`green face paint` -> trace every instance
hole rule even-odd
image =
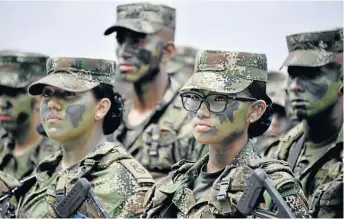
[[[134,32],[130,30],[122,30],[117,32],[117,43],[116,54],[120,63],[119,68],[122,77],[125,80],[133,83],[145,77],[149,77],[152,73],[154,71],[159,68],[163,51],[163,43],[157,35],[148,35]]]
[[[299,119],[303,119],[311,117],[327,109],[335,103],[338,99],[339,94],[338,91],[341,85],[339,78],[339,73],[337,69],[332,68],[328,68],[326,65],[322,67],[289,67],[288,70],[289,75],[288,84],[288,88],[291,105],[296,113]]]
[[[67,141],[76,138],[85,134],[87,130],[92,129],[95,121],[96,103],[95,99],[91,91],[76,93],[69,92],[50,86],[46,86],[43,91],[43,98],[40,106],[41,120],[45,131],[49,137],[59,142]]]
[[[10,132],[18,130],[22,127],[27,126],[29,119],[32,114],[36,102],[35,98],[26,93],[26,88],[15,88],[0,86],[0,120],[1,124],[6,130]]]
[[[193,126],[194,126],[193,133],[197,141],[201,143],[208,144],[231,143],[245,132],[245,125],[246,118],[249,112],[249,103],[240,101],[229,100],[227,107],[225,111],[221,113],[213,113],[208,110],[204,102],[201,107],[197,112],[190,112],[189,115],[192,120]],[[211,92],[202,90],[199,90],[196,92],[203,96],[208,94]],[[244,96],[244,94],[241,94],[237,96]],[[216,94],[221,94],[219,93],[213,93]]]

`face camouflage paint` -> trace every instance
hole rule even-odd
[[[244,132],[246,124],[245,123],[247,116],[250,110],[248,103],[243,101],[228,100],[227,106],[223,112],[217,113],[210,112],[207,107],[205,102],[203,102],[200,108],[197,112],[190,112],[190,117],[194,126],[193,133],[197,141],[201,143],[212,144],[220,143],[224,142],[229,143],[236,139],[237,137],[242,135]],[[209,104],[216,104],[216,102],[223,102],[220,97],[224,95],[220,93],[211,93],[216,95],[214,95],[214,102]],[[200,90],[196,92],[201,96],[207,95],[211,92],[208,91]],[[241,94],[237,96],[244,96],[244,94]]]
[[[160,64],[163,53],[163,43],[158,36],[154,35],[147,35],[140,33],[136,33],[132,31],[128,30],[122,30],[117,32],[117,36],[116,36],[118,45],[116,49],[116,54],[119,60],[119,70],[124,80],[131,82],[135,82],[147,75],[149,75],[157,69],[158,69]]]
[[[71,139],[83,134],[94,124],[94,117],[96,109],[95,104],[96,103],[92,93],[90,91],[79,93],[67,92],[51,86],[46,86],[43,91],[43,97],[40,108],[41,118],[43,126],[48,136],[54,140],[61,141]]]
[[[288,87],[290,95],[289,97],[290,99],[291,105],[296,112],[297,116],[301,119],[311,117],[325,110],[336,102],[338,98],[339,93],[338,91],[341,85],[341,83],[339,79],[340,75],[339,70],[335,68],[331,68],[327,65],[322,67],[296,67],[292,66],[288,68],[289,77],[288,82]]]
[[[14,131],[23,126],[27,125],[29,119],[32,114],[36,101],[36,99],[28,94],[24,88],[13,88],[2,86],[0,86],[0,120],[4,128],[9,131]]]

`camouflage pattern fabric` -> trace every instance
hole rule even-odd
[[[178,45],[180,46],[176,46],[176,50],[171,59],[167,62],[166,66],[167,72],[169,76],[175,78],[177,81],[183,85],[189,78],[193,73],[195,60],[196,55],[198,50],[195,48],[188,46],[184,46]]]
[[[49,85],[57,87],[64,90],[75,92],[82,92],[90,90],[102,83],[107,84],[113,85],[114,83],[116,63],[113,61],[98,59],[81,58],[67,57],[58,57],[56,58],[49,58],[46,64],[46,69],[48,75],[36,82],[30,85],[28,89],[29,93],[33,95],[38,95],[42,93],[42,90],[45,85]]]
[[[1,170],[9,174],[19,180],[23,179],[25,177],[29,176],[34,170],[39,163],[48,156],[60,150],[60,147],[58,143],[52,140],[47,137],[42,136],[40,141],[38,145],[27,152],[25,154],[18,157],[13,154],[14,142],[10,135],[6,133],[6,134],[2,135],[0,139],[0,161],[1,159],[0,166]]]
[[[343,52],[343,28],[338,28],[326,31],[322,31],[302,33],[295,34],[287,36],[287,42],[289,54],[282,66],[301,66],[316,67],[325,65],[329,63],[335,59],[335,55],[339,52]]]
[[[17,212],[18,217],[42,218],[45,217],[56,218],[57,216],[53,208],[57,200],[59,192],[64,191],[69,192],[76,181],[83,177],[88,178],[95,193],[99,198],[108,213],[111,217],[136,218],[143,212],[143,200],[147,190],[152,186],[154,182],[149,173],[134,159],[126,152],[119,142],[111,143],[106,143],[98,146],[74,167],[66,170],[60,169],[60,164],[62,157],[62,153],[60,152],[53,155],[41,162],[36,171],[37,181],[28,193],[21,198]],[[99,217],[98,213],[91,206],[84,203],[78,211],[79,213],[92,218]]]
[[[183,109],[180,97],[178,91],[181,85],[173,79],[170,79],[170,85],[163,98],[145,121],[137,127],[131,127],[128,123],[128,112],[132,102],[127,100],[124,112],[123,121],[119,128],[115,131],[113,135],[108,136],[108,140],[116,139],[124,144],[125,148],[151,173],[154,179],[157,179],[167,175],[170,170],[171,166],[182,159],[192,160],[196,160],[207,152],[207,147],[196,142],[192,133],[192,127],[187,116],[187,112]]]
[[[207,50],[203,51],[199,51],[196,56],[194,73],[181,90],[181,92],[193,89],[201,89],[221,93],[234,94],[242,91],[248,87],[254,80],[267,82],[267,59],[265,54],[250,53],[244,52],[232,52],[224,51]],[[268,104],[272,102],[267,95],[264,99],[265,99]]]
[[[0,171],[0,194],[1,194],[8,191],[8,190],[18,186],[20,186],[20,182],[17,179],[10,175],[2,171]],[[11,196],[13,197],[8,198],[2,203],[0,203],[1,204],[8,202],[16,205],[18,201],[15,196]]]
[[[45,74],[45,65],[48,58],[47,56],[42,54],[36,53],[23,52],[11,50],[0,50],[0,85],[5,86],[16,88],[23,88],[34,82],[38,78],[42,78]]]
[[[163,27],[170,29],[174,34],[176,26],[175,9],[164,5],[158,5],[147,3],[136,3],[132,4],[119,5],[117,8],[117,20],[116,24],[112,26],[105,31],[104,35],[108,35],[118,30],[118,28],[126,28],[138,32],[148,34],[152,34],[160,31]]]
[[[252,142],[249,142],[238,154],[233,161],[234,168],[232,169],[228,166],[224,169],[222,173],[214,182],[208,194],[197,202],[195,199],[191,186],[199,175],[203,166],[208,162],[209,156],[207,155],[195,163],[182,161],[173,166],[173,170],[168,177],[164,178],[156,183],[155,185],[147,194],[145,202],[146,209],[145,210],[147,214],[142,216],[149,218],[156,217],[175,218],[173,217],[184,218],[200,218],[231,217],[243,217],[236,208],[238,202],[243,193],[244,188],[251,172],[253,168],[261,167],[266,171],[273,183],[297,218],[302,217],[309,217],[306,200],[298,180],[295,179],[292,172],[286,162],[274,160],[267,162],[263,162],[257,166],[251,166],[250,163],[260,157],[253,151]],[[220,190],[226,191],[227,197],[221,199]]]
[[[324,150],[320,153],[312,153],[311,158],[305,154],[307,145],[304,145],[302,149],[294,170],[295,175],[302,182],[302,187],[309,202],[313,218],[314,217],[326,218],[341,217],[343,214],[341,206],[343,206],[343,189],[343,181],[334,187],[329,186],[334,183],[332,182],[343,175],[343,160],[344,156],[343,147],[343,131],[341,131],[337,138],[329,141],[323,146]],[[301,123],[292,129],[285,135],[281,137],[278,146],[275,156],[279,159],[283,160],[287,160],[290,153],[294,148],[298,140],[304,135],[304,131],[302,123]],[[308,162],[308,166],[304,164]],[[326,192],[326,195],[322,195]]]

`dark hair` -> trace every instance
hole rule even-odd
[[[246,92],[254,98],[263,100],[266,102],[267,106],[265,111],[259,120],[258,120],[250,125],[248,129],[248,134],[249,138],[253,138],[262,135],[269,127],[271,123],[273,112],[269,98],[266,93],[266,83],[261,81],[254,81],[246,88]]]
[[[94,96],[96,100],[100,100],[103,98],[109,98],[111,102],[111,107],[106,115],[104,119],[103,128],[103,132],[106,136],[107,135],[112,133],[118,128],[122,121],[124,104],[121,95],[113,90],[113,86],[106,84],[101,84],[96,87],[92,89]]]

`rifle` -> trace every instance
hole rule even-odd
[[[64,218],[69,218],[75,216],[80,216],[80,214],[76,212],[86,200],[90,200],[90,202],[92,205],[97,211],[100,218],[110,218],[110,217],[101,203],[99,199],[93,191],[90,184],[87,179],[83,178],[80,178],[75,184],[69,193],[58,203],[54,209],[58,216]]]
[[[33,175],[19,181],[20,185],[12,188],[7,191],[2,193],[0,197],[0,216],[3,218],[15,218],[15,208],[16,208],[15,204],[8,202],[7,202],[3,204],[3,202],[9,198],[11,198],[13,195],[22,194],[26,192],[24,189],[31,188],[36,181],[36,177]]]
[[[264,170],[259,168],[254,170],[246,186],[243,194],[238,203],[237,208],[242,214],[246,216],[250,215],[254,215],[261,218],[295,218],[294,214],[293,214],[280,194],[273,185],[271,181],[268,177]],[[278,208],[277,214],[264,209],[259,208],[259,201],[263,196],[264,191],[267,191]]]

